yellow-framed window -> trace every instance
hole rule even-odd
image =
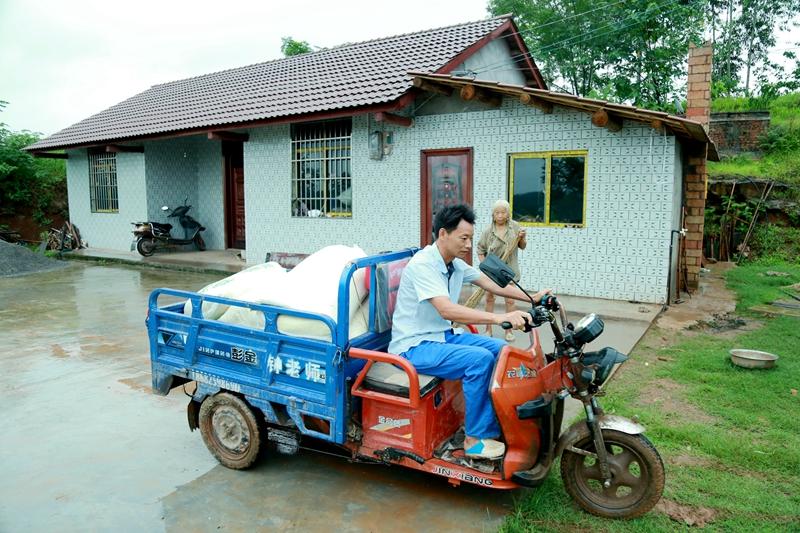
[[[512,218],[525,226],[570,227],[586,227],[586,203],[588,180],[588,151],[556,151],[519,153],[509,154],[508,167],[508,187]]]
[[[291,143],[292,147],[292,217],[319,217],[352,218],[351,140],[352,124],[350,119],[292,125]]]

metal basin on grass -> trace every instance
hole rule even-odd
[[[729,351],[732,363],[736,365],[745,368],[769,369],[775,366],[778,356],[767,352],[745,349],[733,349]]]

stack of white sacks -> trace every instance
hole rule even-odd
[[[356,246],[333,245],[324,248],[309,256],[289,272],[274,262],[257,265],[205,287],[198,293],[255,303],[260,303],[327,316],[336,323],[338,316],[338,298],[339,284],[342,273],[349,263],[366,255],[362,249]],[[349,335],[351,339],[365,333],[368,328],[368,303],[364,269],[359,269],[353,275],[350,288],[349,323]],[[264,313],[241,307],[208,302],[202,304],[203,318],[264,330]],[[278,329],[281,333],[323,340],[331,340],[330,329],[322,321],[286,315],[278,317]],[[191,314],[192,301],[186,301],[183,314]]]

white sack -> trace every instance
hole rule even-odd
[[[249,302],[269,304],[290,309],[329,316],[335,323],[338,317],[338,298],[339,282],[343,271],[351,261],[367,255],[358,247],[334,245],[324,248],[306,258],[291,271],[285,272],[282,268],[266,267],[277,263],[269,263],[251,268],[204,288],[201,292]],[[203,310],[206,318],[258,329],[264,329],[264,314],[259,311],[252,311],[243,307],[204,303]],[[350,288],[350,338],[364,333],[368,329],[367,322],[368,305],[360,305],[367,295],[364,269],[358,269],[353,276]],[[283,315],[278,320],[278,329],[283,333],[312,338],[330,340],[329,328],[321,321]],[[184,313],[191,312],[191,305],[188,301]]]
[[[270,293],[284,286],[283,281],[288,274],[285,269],[276,262],[269,262],[251,267],[240,272],[222,279],[201,289],[197,293],[253,302],[268,298]],[[202,309],[204,318],[212,320],[218,319],[229,309],[228,305],[211,302],[203,302]],[[191,315],[192,309],[191,300],[185,302],[184,315]]]
[[[317,320],[286,315],[281,315],[278,319],[278,329],[280,333],[307,338],[317,339],[327,341],[331,341],[331,335],[329,327],[321,321]],[[259,330],[263,330],[265,326],[264,314],[259,311],[253,311],[244,307],[231,306],[218,320],[222,322],[240,325]],[[366,300],[350,318],[349,327],[349,338],[352,339],[368,332],[368,324],[369,304]]]

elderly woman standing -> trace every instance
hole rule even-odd
[[[520,274],[517,249],[523,249],[527,246],[525,230],[515,221],[511,220],[510,205],[506,200],[499,200],[494,203],[492,210],[492,224],[484,230],[477,245],[478,260],[483,261],[488,254],[494,254],[502,259],[507,249],[514,247],[506,261],[516,274],[515,280],[519,282]],[[493,313],[495,296],[487,291],[485,310]],[[505,302],[506,313],[516,309],[514,300],[506,297]],[[510,342],[514,340],[514,333],[509,329],[504,337]],[[487,334],[492,335],[492,326],[488,325],[486,329]]]

